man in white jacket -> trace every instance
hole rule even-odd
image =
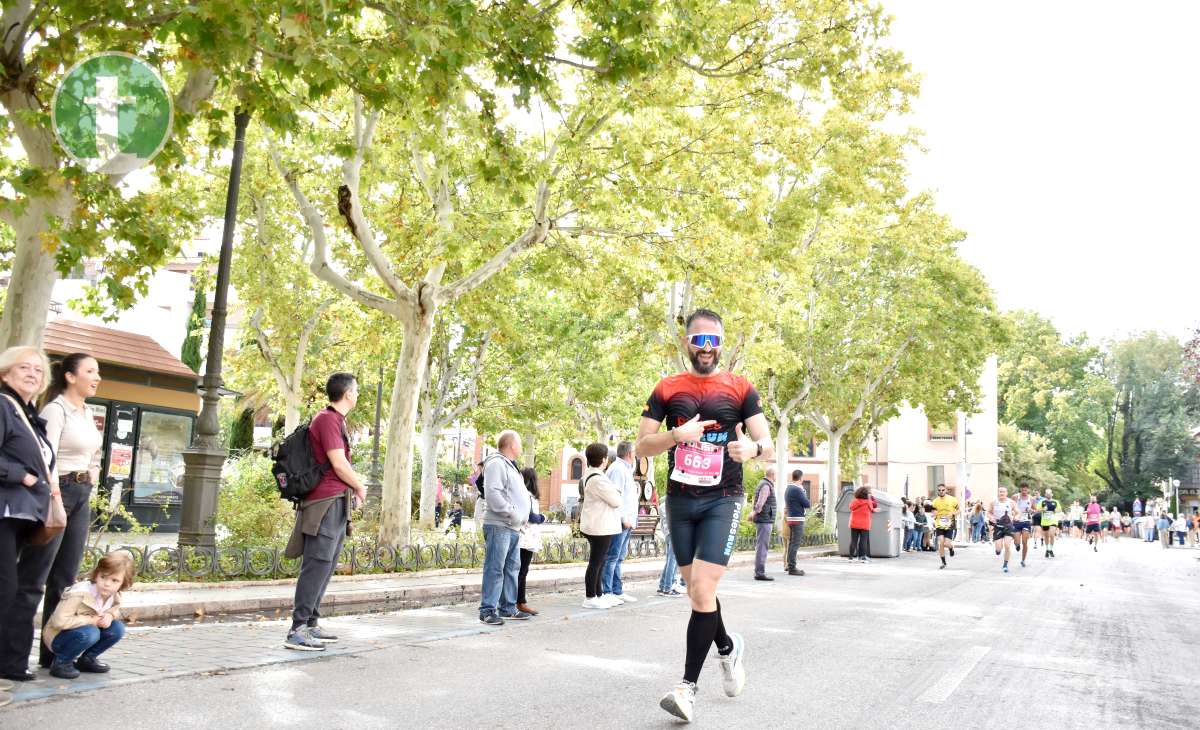
[[[617,457],[610,466],[606,474],[611,483],[620,490],[622,498],[621,517],[622,531],[613,538],[602,573],[601,585],[604,599],[611,603],[636,602],[636,598],[623,592],[621,566],[627,551],[632,528],[637,525],[638,507],[638,488],[633,476],[634,455],[632,442],[622,440],[617,447]]]

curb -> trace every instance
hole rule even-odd
[[[333,584],[343,590],[331,590],[322,601],[323,606],[334,610],[373,603],[380,610],[401,610],[464,603],[480,599],[479,570],[449,569],[416,574],[401,574],[411,580],[457,574],[473,574],[470,583],[440,583],[421,585],[355,588],[353,584],[395,580],[397,573],[368,576],[335,576]],[[123,606],[122,611],[130,622],[157,621],[182,618],[241,614],[290,609],[294,598],[289,591],[278,595],[237,598],[217,595],[176,602]],[[546,594],[580,590],[582,575],[539,577],[533,569],[527,579],[527,591]],[[640,581],[658,578],[663,567],[653,557],[625,561],[622,578],[629,581]],[[294,586],[294,580],[243,582],[239,585],[202,588],[220,594],[231,588]],[[837,555],[836,546],[798,554],[800,560]],[[730,568],[753,565],[753,553],[734,555],[729,564]],[[539,569],[570,567],[581,568],[583,564],[550,564]],[[174,584],[164,589],[196,588],[197,584]],[[771,556],[779,560],[783,554],[776,552]],[[655,565],[638,565],[653,561]]]

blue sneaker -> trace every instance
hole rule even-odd
[[[480,614],[479,620],[483,623],[492,626],[502,626],[504,623],[503,619],[494,612],[490,611],[489,612]]]
[[[512,613],[501,612],[498,614],[501,619],[512,620],[527,620],[532,618],[532,614],[518,609],[515,609]]]

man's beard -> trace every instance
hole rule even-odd
[[[719,364],[720,358],[720,352],[714,349],[711,353],[713,357],[710,365],[701,365],[699,358],[703,351],[698,351],[690,353],[690,360],[694,371],[698,374],[705,375],[710,374],[716,369]]]

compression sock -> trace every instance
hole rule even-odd
[[[710,647],[713,642],[719,620],[718,612],[700,612],[693,610],[688,624],[686,636],[686,650],[684,680],[696,683]]]
[[[716,631],[714,638],[714,642],[718,650],[718,654],[727,655],[733,650],[733,643],[726,632],[720,607],[719,598],[716,602],[717,607],[716,614],[717,618]]]
[[[940,556],[942,566],[945,567],[947,563],[945,556]]]

